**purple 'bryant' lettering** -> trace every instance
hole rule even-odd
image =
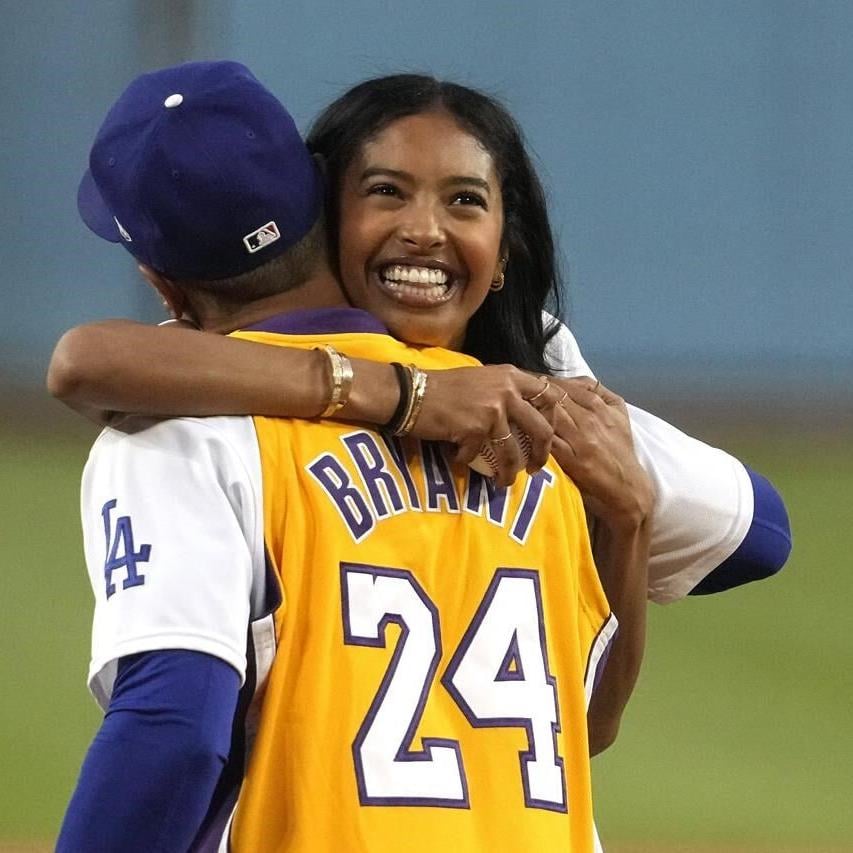
[[[399,439],[384,433],[383,432],[382,437],[389,452],[405,484],[408,493],[409,501],[409,509],[417,511],[421,510],[421,505],[420,498],[416,489],[402,444]]]
[[[345,524],[356,542],[361,541],[374,527],[375,521],[362,494],[352,483],[349,475],[341,463],[331,453],[325,453],[305,467],[333,502]]]
[[[482,515],[485,502],[488,521],[496,525],[504,526],[508,492],[505,487],[497,487],[491,478],[487,478],[470,468],[465,505],[466,511],[476,515]]]
[[[388,469],[387,462],[382,454],[375,435],[364,432],[356,432],[341,438],[358,470],[370,496],[376,518],[380,519],[405,511],[403,499],[396,481]],[[386,500],[392,505],[389,510]]]
[[[526,540],[527,536],[536,517],[544,495],[544,487],[553,485],[554,477],[547,469],[542,469],[528,479],[523,500],[512,525],[511,537],[523,545]]]
[[[441,443],[417,442],[417,449],[423,464],[420,494],[408,462],[410,457],[400,440],[360,429],[340,437],[344,450],[339,452],[326,452],[307,465],[306,469],[332,502],[355,542],[359,542],[372,533],[380,521],[402,513],[426,510],[430,512],[457,513],[461,511],[480,517],[495,526],[507,528],[510,491],[496,486],[493,481],[468,468],[463,485],[455,479]],[[516,509],[508,530],[510,537],[521,544],[525,543],[548,488],[556,480],[546,468],[527,478],[523,496]]]
[[[446,511],[459,513],[459,503],[450,469],[439,444],[432,442],[421,442],[421,449],[423,461],[424,477],[427,496],[427,511],[442,511],[442,502]]]

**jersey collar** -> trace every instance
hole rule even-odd
[[[346,333],[371,333],[388,334],[387,328],[378,320],[370,314],[362,310],[349,307],[334,307],[318,309],[303,309],[271,316],[258,323],[245,327],[243,331],[257,331],[293,335],[300,335]]]

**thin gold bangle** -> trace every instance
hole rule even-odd
[[[422,407],[427,385],[428,374],[413,364],[406,366],[411,373],[412,379],[412,391],[411,400],[404,419],[400,428],[395,434],[399,436],[404,436],[409,434],[413,428],[419,416]]]
[[[347,357],[329,345],[325,345],[319,348],[326,353],[329,361],[331,376],[331,394],[326,408],[318,417],[325,418],[330,417],[339,411],[348,402],[352,387],[354,375],[351,362]]]

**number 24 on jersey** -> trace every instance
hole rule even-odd
[[[411,749],[442,656],[438,610],[410,571],[342,563],[341,580],[345,644],[385,648],[385,627],[392,622],[400,626],[400,636],[380,686],[352,745],[360,800],[363,805],[417,805],[467,808],[470,801],[460,742],[443,737],[423,737],[421,750]],[[441,681],[473,727],[520,727],[527,731],[528,750],[520,754],[520,784],[526,806],[564,812],[567,808],[563,759],[557,754],[556,735],[560,728],[555,679],[549,672],[538,574],[532,570],[498,569],[495,574]]]

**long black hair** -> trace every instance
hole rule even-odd
[[[401,74],[370,79],[357,85],[329,105],[316,119],[306,140],[310,149],[325,159],[328,182],[327,214],[333,251],[337,253],[340,191],[345,172],[364,144],[397,119],[437,109],[445,110],[490,153],[501,183],[504,212],[503,250],[508,257],[503,290],[490,293],[470,321],[462,350],[486,363],[506,362],[534,372],[551,372],[545,358],[545,346],[557,330],[557,324],[543,325],[542,310],[547,308],[555,317],[560,315],[560,282],[544,191],[524,146],[523,133],[507,110],[492,98],[476,90],[423,75]]]

